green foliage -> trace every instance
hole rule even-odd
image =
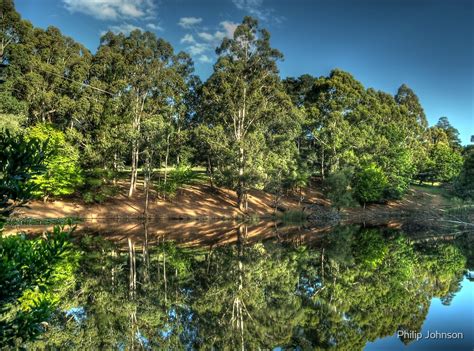
[[[354,193],[355,197],[360,203],[364,204],[372,202],[377,202],[383,200],[384,196],[384,192],[386,191],[388,185],[388,181],[386,176],[380,167],[373,163],[363,168],[355,174],[354,183]]]
[[[12,212],[14,208],[29,200],[37,188],[36,184],[31,182],[31,178],[37,176],[45,170],[43,163],[46,156],[45,152],[47,143],[34,140],[27,140],[23,135],[12,135],[8,129],[0,133],[0,232],[3,227],[5,219]]]
[[[179,189],[186,185],[192,184],[194,182],[199,178],[198,173],[192,170],[191,166],[184,164],[180,164],[168,173],[166,183],[165,183],[163,178],[156,187],[157,191],[162,194],[167,198],[171,198],[175,197]]]
[[[428,142],[425,147],[426,153],[424,160],[419,167],[419,173],[417,177],[420,181],[439,182],[451,182],[454,178],[458,176],[461,170],[463,161],[461,154],[461,148],[458,136],[458,131],[452,127],[446,117],[440,119],[437,125],[428,129],[426,135]]]
[[[35,28],[18,14],[11,0],[0,3],[3,15],[0,19],[2,45],[1,62],[7,62],[5,83],[0,86],[0,130],[7,128],[17,133],[25,127],[42,141],[47,135],[53,140],[46,174],[36,177],[35,182],[40,188],[35,194],[44,198],[71,194],[85,182],[81,169],[87,173],[83,196],[86,202],[101,202],[115,193],[104,177],[94,175],[97,168],[111,170],[130,169],[130,197],[136,187],[139,166],[147,179],[154,179],[152,170],[186,162],[206,167],[211,185],[226,186],[236,191],[240,209],[245,210],[249,189],[264,189],[274,196],[276,202],[287,190],[301,191],[313,176],[324,178],[346,168],[358,169],[372,162],[380,166],[388,181],[384,194],[385,199],[401,199],[413,179],[435,182],[450,182],[457,177],[461,166],[459,133],[444,116],[434,127],[428,128],[425,112],[415,92],[403,83],[394,96],[365,86],[348,72],[336,69],[321,78],[305,74],[297,78],[280,79],[278,63],[284,55],[271,45],[270,32],[260,27],[257,19],[245,17],[232,36],[223,39],[217,50],[218,58],[211,75],[203,84],[195,74],[191,57],[183,52],[176,53],[170,43],[150,32],[133,31],[126,35],[109,32],[102,35],[98,50],[93,54],[81,44],[64,35],[55,27]],[[175,193],[178,186],[172,182],[160,182],[163,193]],[[339,193],[336,197],[341,198],[342,206],[348,202]]]
[[[240,208],[245,211],[247,194],[250,188],[263,188],[269,175],[286,171],[294,160],[296,149],[294,143],[299,131],[297,111],[293,108],[291,100],[284,90],[279,77],[276,63],[283,55],[270,45],[270,34],[264,29],[259,29],[257,20],[246,16],[235,32],[233,38],[224,38],[217,51],[219,56],[212,75],[202,87],[201,106],[203,122],[207,129],[202,129],[200,134],[206,144],[210,146],[209,156],[222,147],[226,149],[224,154],[219,156],[213,165],[221,181],[236,191]],[[210,140],[209,136],[219,134],[223,136],[216,140]]]
[[[21,127],[23,126],[26,121],[26,119],[23,115],[7,114],[0,114],[0,132],[4,132],[8,130],[13,134],[17,134],[21,131]]]
[[[39,124],[28,129],[27,136],[28,140],[37,140],[41,142],[48,141],[47,148],[47,156],[45,160],[46,172],[43,174],[34,176],[31,180],[31,184],[38,188],[32,194],[46,198],[53,196],[69,195],[73,193],[83,184],[84,180],[81,169],[79,165],[79,153],[74,147],[67,142],[63,133],[49,125],[43,124]]]
[[[0,238],[0,307],[2,316],[0,320],[0,341],[2,345],[18,345],[37,336],[44,330],[41,323],[46,321],[69,289],[74,287],[74,273],[78,265],[79,253],[75,252],[72,245],[69,241],[69,233],[62,231],[59,227],[55,227],[53,233],[48,233],[46,238],[27,239],[24,235],[17,235]]]
[[[342,207],[349,207],[354,205],[353,192],[351,187],[352,175],[352,169],[342,169],[331,174],[327,177],[324,183],[327,198],[330,200],[333,207],[337,208],[338,212]]]
[[[454,186],[456,194],[460,197],[466,199],[474,199],[474,146],[468,146],[464,152],[464,160],[463,165],[461,171],[459,175],[454,182]]]
[[[85,177],[84,186],[81,192],[82,197],[85,203],[102,203],[107,199],[117,194],[118,190],[115,186],[111,183],[115,175],[113,171],[106,170],[99,168],[95,168],[85,173]]]

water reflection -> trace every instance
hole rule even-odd
[[[185,240],[168,240],[180,237],[180,233],[160,228],[162,235],[152,226],[143,224],[132,235],[117,237],[107,231],[104,236],[81,234],[77,239],[83,255],[74,290],[55,315],[42,339],[28,345],[33,349],[49,348],[72,349],[225,349],[255,350],[260,349],[327,349],[350,350],[363,349],[368,342],[392,335],[401,330],[420,332],[433,298],[439,298],[444,305],[450,305],[460,288],[465,270],[472,261],[472,244],[468,234],[460,237],[438,236],[431,241],[422,235],[409,236],[397,229],[348,226],[315,230],[277,226],[273,223],[257,226],[230,223],[220,230],[204,229],[205,224],[189,229]],[[398,345],[415,345],[420,342],[409,336],[398,339]],[[459,318],[470,318],[473,309],[468,303]],[[201,239],[190,234],[201,232]]]

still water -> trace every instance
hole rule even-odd
[[[302,350],[323,349],[348,350],[472,350],[474,346],[474,283],[470,272],[474,270],[474,243],[472,233],[450,235],[421,231],[411,232],[401,229],[356,225],[327,228],[309,228],[305,226],[282,226],[274,223],[240,224],[231,222],[209,223],[170,222],[149,224],[112,223],[94,227],[84,226],[75,232],[74,240],[81,253],[80,267],[71,293],[61,304],[40,339],[28,344],[28,349],[119,350]]]

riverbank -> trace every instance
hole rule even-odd
[[[438,214],[450,205],[451,201],[444,192],[435,187],[428,187],[412,186],[402,200],[390,201],[384,204],[373,204],[365,208],[359,207],[344,209],[339,215],[331,208],[330,203],[318,189],[305,189],[302,194],[303,199],[300,203],[299,194],[283,197],[275,211],[274,198],[271,194],[256,190],[251,191],[248,198],[248,210],[244,213],[236,208],[237,199],[234,191],[222,188],[215,189],[203,184],[195,184],[179,190],[175,197],[170,200],[161,199],[154,193],[150,196],[149,217],[155,219],[238,219],[248,216],[262,218],[269,218],[293,211],[303,212],[308,216],[317,220],[330,214],[332,221],[357,222],[376,221],[380,219],[406,217],[414,215],[424,217]],[[77,198],[72,198],[45,202],[41,201],[32,201],[25,207],[17,209],[12,218],[49,219],[70,217],[88,220],[119,219],[138,219],[144,217],[145,197],[143,191],[139,188],[134,197],[128,198],[124,191],[100,204],[87,204]]]

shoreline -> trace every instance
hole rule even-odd
[[[132,199],[120,194],[100,204],[87,204],[76,198],[59,199],[47,202],[35,200],[16,210],[11,217],[13,223],[17,222],[52,221],[70,218],[82,221],[107,220],[111,221],[162,220],[178,220],[210,221],[255,219],[262,220],[278,220],[286,214],[297,213],[304,214],[308,221],[332,223],[337,222],[367,222],[394,219],[409,219],[415,217],[421,220],[437,217],[448,204],[446,199],[442,195],[430,193],[415,187],[411,188],[403,200],[393,201],[383,204],[375,204],[369,205],[365,208],[359,207],[347,208],[337,212],[318,189],[306,189],[303,202],[299,202],[297,196],[288,196],[282,198],[276,211],[271,195],[262,191],[254,190],[249,193],[249,209],[246,213],[236,209],[236,195],[228,189],[210,189],[208,185],[196,184],[180,190],[175,198],[171,201],[153,197],[149,207],[148,216],[144,216],[144,194],[139,192]]]

